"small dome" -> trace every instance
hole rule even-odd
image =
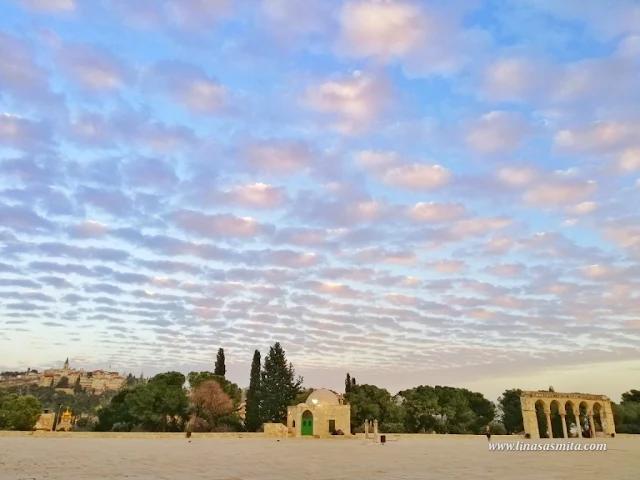
[[[339,401],[337,397],[334,393],[329,390],[325,389],[320,389],[312,392],[308,397],[306,401],[306,405],[315,405],[319,406],[323,405],[330,406],[338,406],[340,405]]]

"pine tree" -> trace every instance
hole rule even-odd
[[[351,382],[351,377],[349,373],[347,373],[345,381],[345,394],[348,394],[351,390],[352,383]]]
[[[286,423],[287,413],[287,407],[290,406],[302,389],[302,377],[296,377],[294,368],[292,364],[287,362],[286,355],[280,344],[277,341],[270,349],[269,353],[265,358],[261,376],[261,404],[262,420],[265,422]]]
[[[224,377],[226,373],[225,357],[224,350],[223,348],[219,348],[214,368],[214,374],[217,375]]]
[[[246,395],[245,427],[250,433],[258,430],[262,424],[261,409],[261,355],[259,350],[255,350],[252,362],[251,368],[249,388]]]

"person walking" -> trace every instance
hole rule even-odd
[[[485,434],[487,438],[488,441],[492,440],[491,439],[491,433],[490,426],[487,425],[485,429]]]

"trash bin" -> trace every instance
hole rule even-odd
[[[380,439],[381,444],[385,444],[386,442],[386,435],[382,435],[381,434]]]

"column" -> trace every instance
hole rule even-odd
[[[561,416],[563,431],[563,438],[569,438],[568,435],[568,429],[566,421],[567,421],[566,416],[566,411],[563,411],[559,412]]]
[[[552,426],[551,421],[551,414],[550,410],[545,410],[547,429],[548,438],[553,438]]]
[[[589,413],[589,418],[590,434],[591,438],[594,438],[596,434],[595,427],[595,425],[593,413],[591,410]]]

